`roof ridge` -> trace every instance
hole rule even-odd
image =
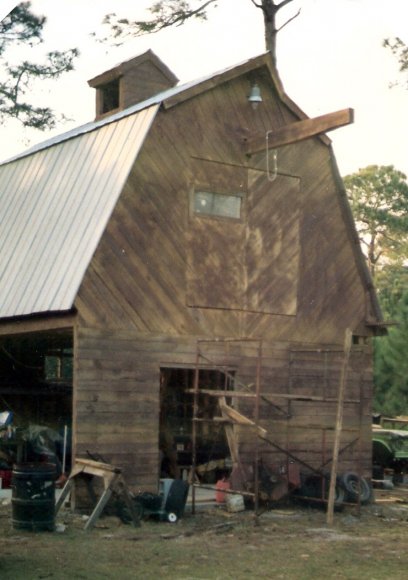
[[[170,98],[199,85],[215,77],[220,77],[228,72],[240,67],[259,60],[266,57],[270,52],[266,52],[236,64],[230,66],[225,69],[194,79],[165,90],[145,100],[135,104],[123,110],[96,121],[91,121],[50,138],[40,142],[25,150],[11,157],[0,162],[0,166],[10,163],[22,158],[29,156],[47,148],[89,132],[93,131],[101,127],[118,121],[127,116],[137,113],[154,105],[160,104]]]

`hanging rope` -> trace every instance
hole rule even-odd
[[[266,131],[266,163],[267,177],[268,181],[272,182],[276,180],[278,172],[277,161],[277,149],[272,149],[272,162],[273,168],[271,173],[270,163],[269,142],[269,135],[273,131]]]

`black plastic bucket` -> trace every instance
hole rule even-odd
[[[14,466],[12,474],[12,524],[15,529],[19,529],[37,531],[53,531],[55,527],[55,493],[56,465],[45,463],[22,463]]]

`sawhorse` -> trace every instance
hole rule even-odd
[[[77,458],[73,468],[59,498],[56,504],[55,513],[57,514],[60,508],[63,504],[74,484],[74,478],[83,475],[88,475],[100,477],[103,479],[104,490],[102,494],[85,526],[85,530],[92,528],[111,497],[113,493],[123,496],[125,503],[129,510],[134,527],[140,526],[140,519],[135,509],[130,495],[122,474],[122,470],[110,464],[84,459]],[[92,496],[90,487],[88,485],[88,490],[91,496]]]

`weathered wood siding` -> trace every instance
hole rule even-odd
[[[134,73],[130,70],[120,79],[121,87],[120,96],[121,94],[121,108],[127,108],[138,102],[140,102],[171,87],[173,85],[166,76],[152,63],[147,60],[136,67]]]
[[[79,331],[76,356],[77,362],[74,410],[75,454],[84,455],[88,451],[123,467],[128,481],[133,488],[154,489],[159,478],[159,404],[160,368],[195,368],[197,357],[197,341],[192,337],[176,338],[153,336],[148,337],[127,331],[87,330]],[[237,390],[242,390],[241,383],[255,388],[259,360],[261,392],[275,405],[260,401],[260,422],[267,430],[272,442],[314,468],[319,468],[329,461],[333,446],[333,430],[342,357],[340,349],[316,351],[314,345],[300,345],[294,350],[290,344],[281,342],[262,343],[261,355],[258,342],[242,342],[200,343],[199,349],[202,356],[198,359],[201,365],[226,365],[235,373]],[[370,402],[372,393],[370,351],[367,347],[353,347],[348,375],[341,449],[348,448],[340,454],[339,471],[355,470],[369,477],[370,469],[371,440]],[[249,468],[253,467],[255,439],[254,431],[247,427],[238,429],[243,461]],[[262,459],[269,464],[286,465],[288,457],[272,445],[260,441],[259,448]],[[234,406],[250,418],[255,416],[255,400],[245,401],[239,399]],[[328,398],[324,401],[285,400],[278,395]]]
[[[124,468],[126,477],[130,485],[137,487],[155,486],[158,478],[159,451],[158,444],[159,392],[159,371],[154,354],[149,346],[129,332],[116,332],[86,329],[81,329],[77,336],[75,380],[74,389],[74,451],[77,456],[86,456],[88,452],[99,455],[104,459]]]
[[[262,338],[269,347],[262,373],[264,391],[288,393],[290,388],[321,389],[321,376],[317,385],[307,381],[311,361],[300,365],[304,373],[304,387],[290,379],[290,351],[305,345],[309,348],[342,348],[345,328],[355,329],[366,317],[366,290],[360,277],[334,174],[330,149],[318,139],[281,148],[278,153],[278,176],[273,184],[267,181],[265,153],[249,159],[244,154],[243,138],[249,131],[273,129],[294,120],[293,114],[280,103],[270,82],[260,71],[259,82],[265,102],[254,112],[248,104],[249,77],[235,79],[159,114],[135,165],[82,284],[76,302],[79,323],[77,359],[75,421],[77,453],[92,449],[127,467],[133,484],[153,483],[158,475],[159,368],[181,364],[195,366],[196,337]],[[293,419],[287,422],[262,415],[279,441],[319,464],[322,456],[322,436],[328,455],[333,432],[300,428],[318,417],[325,425],[334,425],[335,404],[295,401],[290,404]],[[242,220],[211,219],[191,215],[191,196],[195,187],[229,193],[244,192]],[[369,463],[370,369],[369,357],[356,351],[349,392],[358,391],[363,384],[365,438],[362,448],[365,468]],[[249,382],[254,383],[253,356],[240,353],[243,358],[236,371]],[[353,427],[359,420],[359,405],[347,404],[346,423]],[[333,372],[333,386],[339,380],[338,367]],[[321,375],[325,363],[319,359],[316,364]],[[354,435],[345,432],[345,442]]]
[[[129,179],[80,290],[76,305],[85,324],[175,335],[182,334],[239,335],[292,340],[338,342],[348,326],[355,328],[365,317],[366,304],[365,289],[358,274],[349,232],[345,223],[333,174],[330,150],[317,139],[280,149],[278,153],[279,179],[269,185],[265,177],[259,187],[252,187],[265,168],[264,154],[249,160],[244,156],[240,132],[244,128],[272,127],[290,121],[292,115],[277,104],[272,90],[262,86],[265,102],[255,113],[247,104],[248,79],[238,79],[162,113],[154,125]],[[190,210],[190,196],[194,187],[206,185],[222,192],[230,187],[233,192],[237,186],[247,191],[243,205],[243,220],[239,223],[193,216]],[[288,195],[278,195],[285,180],[300,184]],[[262,266],[269,258],[264,254],[259,262],[260,247],[274,254],[269,271]],[[269,274],[280,270],[282,274],[271,283]]]
[[[288,451],[307,465],[319,470],[324,466],[328,470],[333,449],[335,420],[337,409],[337,401],[343,357],[342,348],[323,345],[321,350],[316,349],[316,345],[293,346],[280,343],[264,344],[262,348],[261,391],[273,405],[261,400],[260,411],[260,422],[268,432],[268,437],[276,446],[263,442],[259,444],[260,455],[266,463],[286,466],[289,458],[280,448]],[[339,472],[356,471],[371,478],[371,399],[372,393],[371,348],[355,346],[352,351],[347,374],[342,436],[340,447]],[[240,428],[240,440],[244,463],[253,467],[254,455],[254,432],[246,428]],[[256,375],[257,354],[254,350],[253,356],[241,354],[241,380],[248,383],[253,382]],[[240,402],[240,410],[249,417],[254,416],[254,403]]]
[[[299,227],[301,200],[300,178],[283,175],[265,175],[265,172],[249,169],[246,265],[247,284],[245,309],[250,312],[295,316],[297,312],[297,304],[299,273],[300,246]]]

